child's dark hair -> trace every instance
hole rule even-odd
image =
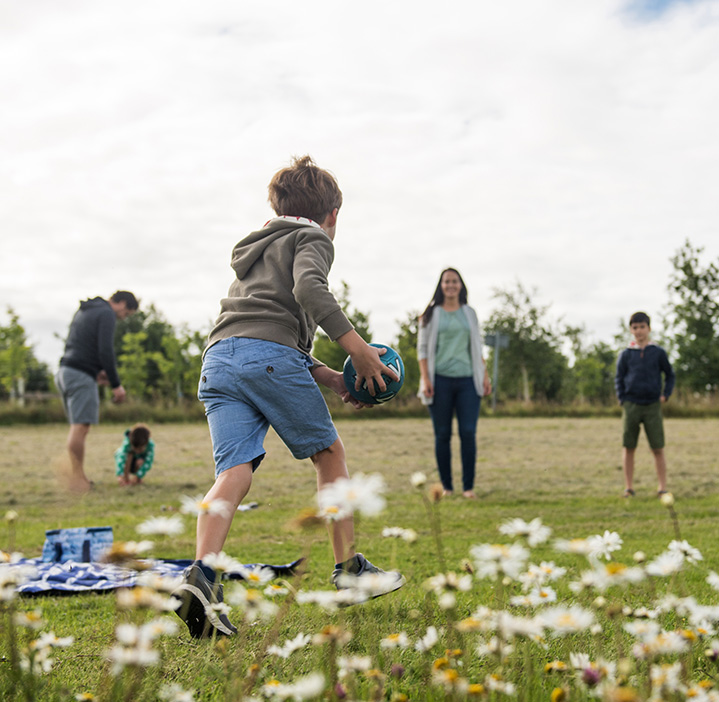
[[[130,443],[133,448],[142,448],[148,444],[150,436],[150,431],[147,425],[140,423],[136,424],[130,429],[129,438]]]
[[[435,307],[444,303],[444,294],[442,290],[442,279],[445,273],[450,272],[455,273],[458,277],[461,284],[461,288],[459,296],[459,301],[461,305],[467,304],[468,295],[466,286],[460,273],[455,269],[450,267],[445,269],[441,272],[439,280],[431,301],[420,317],[420,323],[425,327],[431,320]]]
[[[110,298],[111,301],[117,303],[125,302],[126,309],[132,311],[136,311],[140,305],[134,294],[128,291],[116,291]]]
[[[318,223],[322,223],[328,214],[342,206],[342,194],[335,178],[332,174],[318,167],[310,156],[294,157],[290,166],[279,171],[274,175],[268,187],[270,204],[277,215],[298,216],[308,218]]]
[[[630,326],[636,323],[638,324],[645,323],[650,327],[650,317],[646,313],[642,312],[636,312],[631,315],[629,322]]]

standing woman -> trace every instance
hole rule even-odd
[[[453,493],[451,466],[451,448],[452,418],[456,413],[461,447],[463,496],[475,500],[474,486],[476,455],[476,428],[482,396],[491,394],[491,385],[482,354],[483,341],[476,312],[467,305],[467,289],[458,271],[452,268],[443,270],[432,300],[419,319],[417,350],[421,376],[419,395],[423,403],[429,406],[435,434],[435,454],[440,477],[446,496]]]

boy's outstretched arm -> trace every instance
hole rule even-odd
[[[337,343],[351,356],[357,376],[355,387],[358,391],[366,379],[367,389],[373,397],[376,393],[374,384],[372,380],[376,381],[377,385],[382,392],[386,390],[386,384],[382,377],[383,373],[396,381],[400,380],[397,374],[380,361],[380,356],[385,353],[385,349],[369,346],[356,331],[352,329],[336,339]]]
[[[374,405],[369,405],[358,400],[351,395],[345,386],[343,374],[326,366],[317,365],[310,370],[316,383],[323,385],[331,390],[341,397],[343,402],[351,404],[354,408],[359,409],[366,407],[372,408]]]

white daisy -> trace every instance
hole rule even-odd
[[[222,551],[218,553],[211,553],[207,554],[202,557],[202,563],[219,573],[242,572],[245,566],[236,559]]]
[[[25,612],[21,611],[15,612],[13,619],[15,625],[17,626],[24,627],[35,630],[41,629],[44,625],[44,621],[42,617],[42,609],[36,609],[31,611]]]
[[[415,649],[420,652],[424,652],[428,651],[438,643],[439,639],[439,633],[435,626],[429,626],[426,631],[425,635],[415,643]]]
[[[496,580],[501,576],[507,576],[512,579],[516,579],[522,571],[529,555],[529,551],[522,545],[518,543],[509,545],[499,544],[484,544],[473,546],[470,550],[470,554],[474,560],[475,574],[478,579],[488,578]]]
[[[654,693],[652,697],[658,699],[665,699],[669,694],[685,692],[686,688],[681,680],[682,674],[681,663],[677,661],[671,664],[653,665],[650,668],[650,679],[652,692]]]
[[[708,575],[706,581],[713,589],[719,591],[719,574],[712,570],[710,570]]]
[[[393,649],[398,648],[403,649],[408,647],[409,643],[409,639],[404,631],[395,634],[391,634],[380,641],[380,647],[384,649]]]
[[[673,552],[666,551],[659,555],[652,561],[646,565],[645,570],[650,575],[660,577],[666,577],[681,571],[684,560],[684,556],[677,551]]]
[[[152,535],[156,535],[173,536],[181,534],[184,530],[184,524],[180,515],[174,515],[169,517],[157,517],[151,518],[140,524],[136,527],[136,531],[140,534],[145,536]]]
[[[535,587],[540,587],[547,582],[551,582],[563,577],[566,573],[566,568],[556,566],[553,562],[542,561],[539,565],[533,564],[529,564],[525,573],[521,573],[517,578],[525,591]]]
[[[519,518],[512,518],[499,527],[499,532],[512,537],[523,537],[527,539],[528,544],[532,547],[545,542],[549,539],[552,529],[542,524],[541,518],[535,518],[528,523]]]
[[[190,514],[198,516],[203,514],[227,516],[230,511],[230,503],[221,499],[208,500],[203,496],[190,497],[185,495],[181,499],[181,506],[180,511],[186,514]]]
[[[589,629],[595,622],[595,616],[593,612],[576,605],[568,607],[562,606],[557,606],[544,610],[538,615],[538,619],[557,636],[576,633]]]
[[[370,656],[351,656],[347,657],[339,657],[337,661],[339,672],[339,677],[343,678],[347,677],[353,673],[360,672],[365,672],[371,669],[372,665],[372,660]]]
[[[301,633],[293,639],[287,639],[282,646],[272,645],[267,648],[267,653],[273,655],[286,659],[294,652],[303,648],[309,644],[311,640],[311,636]]]
[[[611,560],[611,553],[621,549],[623,541],[617,532],[610,532],[606,529],[603,535],[596,535],[592,536],[587,539],[591,550],[590,555],[596,558],[604,558],[607,560]]]
[[[554,547],[557,551],[579,555],[588,556],[594,552],[594,544],[588,539],[575,538],[573,539],[556,539],[554,543]]]
[[[59,638],[52,631],[41,634],[39,638],[31,642],[30,645],[32,649],[37,650],[47,648],[65,648],[69,646],[74,642],[74,638],[71,636]]]
[[[340,478],[322,488],[318,494],[319,509],[321,516],[330,521],[346,518],[356,511],[367,516],[376,516],[384,509],[386,502],[382,494],[386,490],[383,478],[379,474],[367,475],[359,473],[350,478]]]
[[[697,549],[693,547],[685,540],[680,541],[678,540],[674,540],[668,545],[667,552],[680,554],[685,560],[694,565],[703,559],[701,552]]]
[[[158,697],[165,702],[195,702],[194,691],[185,690],[175,682],[170,684],[165,684],[158,692]]]
[[[548,586],[534,588],[526,594],[515,596],[510,599],[510,603],[516,606],[535,607],[545,605],[556,601],[557,597],[556,592]]]
[[[426,484],[427,480],[427,476],[422,472],[415,472],[410,476],[410,481],[413,486],[417,488],[421,488]]]

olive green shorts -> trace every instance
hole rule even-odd
[[[642,405],[626,401],[623,404],[623,447],[634,450],[637,446],[640,429],[640,424],[644,425],[649,444],[652,449],[663,449],[665,444],[661,405],[660,401],[646,405]]]

